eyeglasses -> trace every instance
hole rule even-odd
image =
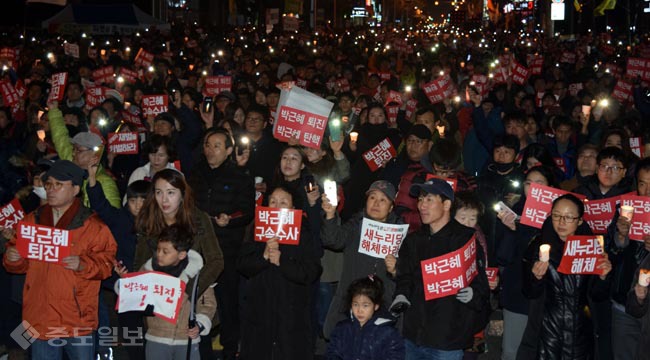
[[[44,188],[47,190],[60,190],[63,186],[68,184],[72,185],[72,183],[65,183],[57,181],[48,181],[44,183]]]
[[[568,224],[570,224],[576,222],[581,217],[574,217],[566,215],[552,214],[551,214],[553,222],[554,221],[558,221],[558,222],[562,221]]]
[[[93,150],[91,149],[85,149],[83,150],[78,147],[73,147],[73,152],[76,153],[81,153],[89,151]]]
[[[618,172],[625,169],[624,167],[620,167],[616,165],[615,166],[611,166],[603,164],[599,164],[598,169],[603,172]]]

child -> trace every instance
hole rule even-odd
[[[216,312],[216,301],[213,289],[209,288],[193,302],[184,291],[182,302],[176,325],[157,317],[146,317],[147,331],[144,337],[147,341],[145,346],[146,358],[152,360],[163,359],[182,360],[186,359],[188,341],[188,337],[192,339],[190,360],[200,360],[199,349],[200,335],[207,335],[210,331],[212,324],[211,320]],[[180,278],[188,286],[192,285],[188,283],[195,278],[203,266],[203,261],[201,255],[192,249],[191,235],[187,230],[178,225],[171,225],[163,230],[159,236],[155,256],[148,260],[142,267],[141,271],[156,271]],[[192,303],[196,303],[196,324],[189,329],[188,323]]]
[[[332,332],[325,358],[331,360],[363,359],[368,360],[393,360],[405,358],[405,349],[404,342],[397,330],[393,327],[393,320],[380,318],[377,313],[383,300],[383,283],[377,276],[370,276],[353,281],[347,290],[347,302],[350,307],[351,318],[340,322]]]

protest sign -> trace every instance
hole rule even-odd
[[[204,95],[213,97],[224,91],[231,91],[232,83],[232,76],[208,76],[205,80]]]
[[[615,86],[611,94],[612,98],[622,103],[631,102],[633,101],[633,85],[629,82],[621,79],[617,81]]]
[[[396,151],[394,147],[389,138],[385,138],[385,139],[363,154],[362,156],[369,168],[373,172],[380,168],[397,155]]]
[[[257,206],[255,210],[255,221],[254,240],[260,242],[265,242],[273,238],[278,238],[278,243],[288,245],[299,245],[302,220],[302,210],[275,208]]]
[[[17,223],[24,218],[25,214],[23,209],[18,199],[16,198],[11,201],[3,206],[0,210],[0,228],[14,228]]]
[[[517,62],[515,60],[512,65],[512,81],[517,84],[520,85],[524,85],[528,79],[529,74],[529,70]]]
[[[153,53],[148,52],[142,48],[141,47],[135,57],[134,64],[138,67],[147,68],[152,65],[154,57]]]
[[[443,101],[447,97],[448,97],[453,93],[453,89],[451,85],[451,79],[448,75],[444,75],[424,85],[423,88],[426,95],[432,104],[438,103]]]
[[[123,120],[126,122],[136,126],[138,132],[146,132],[147,129],[144,125],[140,116],[139,109],[136,107],[132,107],[128,109],[121,112]]]
[[[126,154],[138,154],[138,150],[139,140],[137,132],[122,132],[120,133],[109,133],[108,141],[109,153],[128,155]]]
[[[552,208],[552,203],[556,198],[569,192],[535,183],[531,183],[524,207],[520,222],[522,224],[541,229],[544,222],[549,215]],[[586,198],[582,195],[572,194],[582,200]]]
[[[114,70],[112,66],[106,66],[93,71],[92,73],[95,84],[110,84],[114,83],[115,79],[114,74]]]
[[[585,206],[585,210],[583,220],[587,222],[594,234],[603,234],[607,233],[607,228],[612,221],[616,207],[617,202],[620,200],[617,196],[599,200],[585,200],[584,204]]]
[[[456,294],[461,289],[467,287],[478,274],[476,259],[476,240],[474,235],[468,242],[458,250],[433,258],[421,261],[421,268],[425,300],[427,301]]]
[[[294,86],[289,89],[283,89],[278,103],[273,132],[274,137],[281,141],[287,141],[292,138],[298,138],[300,143],[306,147],[315,148],[320,148],[328,118],[334,104],[297,86]]]
[[[641,137],[631,137],[630,136],[629,141],[630,148],[633,153],[640,158],[643,158],[644,152],[642,149],[644,149],[644,145]]]
[[[634,207],[634,213],[632,217],[630,230],[629,231],[629,238],[632,240],[643,241],[643,237],[650,234],[650,197],[640,196],[629,194],[625,194],[620,196],[620,206],[630,206]]]
[[[563,255],[559,266],[557,270],[561,273],[566,274],[592,274],[601,275],[603,271],[596,268],[600,259],[604,259],[604,248],[602,236],[569,236],[565,243]]]
[[[497,281],[498,279],[498,268],[494,267],[495,268],[487,267],[485,271],[486,271],[486,275],[488,279],[488,281],[493,283]]]
[[[51,88],[49,93],[47,102],[58,101],[63,100],[65,93],[65,88],[67,83],[68,75],[67,71],[66,72],[58,73],[52,75],[51,80]]]
[[[0,84],[0,91],[2,94],[3,104],[8,107],[11,107],[19,103],[20,97],[18,93],[12,84],[8,81],[2,81]]]
[[[17,232],[17,240],[16,247],[20,255],[26,259],[52,263],[61,263],[62,259],[70,255],[69,232],[66,230],[19,221]]]
[[[65,55],[67,55],[77,59],[79,59],[79,46],[78,44],[66,43],[68,42],[64,43],[64,51]]]
[[[369,256],[382,259],[390,254],[396,257],[398,256],[398,252],[403,241],[407,234],[409,226],[408,224],[389,224],[369,219],[364,217],[362,222],[361,235],[358,252]]]
[[[153,312],[155,316],[176,325],[182,304],[182,298],[186,284],[179,278],[160,272],[155,272],[137,272],[124,274],[118,283],[118,298],[116,306],[118,313],[122,313],[130,311],[144,311],[149,305],[153,305]]]
[[[161,113],[168,111],[168,95],[144,95],[142,98],[142,108],[144,116],[155,116]]]

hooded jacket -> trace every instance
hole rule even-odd
[[[405,350],[404,341],[395,328],[392,320],[380,317],[376,314],[362,326],[355,317],[351,315],[349,319],[340,322],[332,332],[325,356],[325,360],[403,360],[405,357]]]

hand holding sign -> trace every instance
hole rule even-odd
[[[393,276],[396,276],[396,264],[397,260],[395,256],[391,254],[388,254],[384,259],[387,271],[387,272]]]
[[[549,266],[549,262],[547,261],[536,261],[533,266],[532,271],[537,280],[541,280],[543,278],[547,271]]]
[[[5,255],[8,262],[16,262],[21,260],[22,258],[16,247],[12,247],[8,248]]]
[[[62,263],[64,266],[64,268],[74,271],[82,271],[85,267],[83,263],[78,255],[71,255],[62,259]]]

